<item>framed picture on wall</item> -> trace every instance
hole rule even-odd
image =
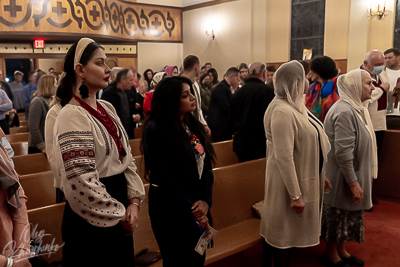
[[[312,56],[312,49],[303,49],[303,55],[302,59],[305,60],[311,60]]]

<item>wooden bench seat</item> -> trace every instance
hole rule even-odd
[[[141,139],[134,139],[129,141],[130,143],[132,154],[133,157],[138,156],[140,156],[141,155],[140,146]]]
[[[28,142],[29,137],[29,133],[27,132],[25,133],[20,133],[5,135],[5,136],[9,142],[9,143],[22,142]]]
[[[20,182],[25,193],[28,198],[27,207],[28,210],[51,205],[56,204],[56,190],[54,186],[54,179],[53,175],[51,171],[42,172],[38,173],[23,175],[21,177]]]
[[[252,208],[254,204],[262,200],[264,196],[264,184],[266,160],[265,158],[256,160],[219,168],[214,170],[215,176],[215,180],[213,192],[213,205],[211,209],[214,224],[214,228],[218,231],[214,239],[214,248],[208,249],[206,259],[205,265],[210,264],[262,243],[262,239],[259,234],[260,224],[260,219]],[[149,225],[142,226],[150,221],[148,214],[143,212],[144,205],[140,215],[139,227],[135,234],[135,251],[137,252],[144,248],[148,248],[151,250],[158,250],[154,236]],[[150,265],[152,267],[158,267],[162,266],[162,259]]]
[[[49,163],[45,154],[41,153],[38,153],[34,154],[22,155],[13,157],[14,165],[15,165],[15,169],[19,175],[23,175],[42,172],[49,171],[51,170],[50,167]]]
[[[18,127],[13,127],[9,128],[10,132],[10,134],[23,133],[28,132],[28,126],[22,126]]]
[[[216,168],[230,165],[238,163],[240,163],[236,154],[233,150],[233,140],[227,140],[229,141],[225,141],[214,143],[212,144],[216,154],[217,159],[216,162]]]
[[[21,121],[20,119],[20,126],[28,126],[28,121],[23,120]]]
[[[13,142],[15,143],[10,143],[10,144],[14,151],[14,156],[25,155],[29,154],[28,153],[28,142]]]
[[[397,163],[400,162],[400,153],[399,155],[400,147],[400,130],[386,130],[381,150],[379,155],[378,172],[378,179],[373,181],[373,194],[400,199],[399,190],[400,192],[400,169]]]
[[[63,245],[61,230],[63,216],[65,205],[65,203],[61,203],[54,205],[28,210],[28,217],[31,227],[31,235],[37,240],[42,240],[41,245],[48,249],[46,251],[42,251],[41,254],[44,259],[49,263],[56,261],[62,261],[62,247],[57,247]],[[52,252],[51,255],[47,253]]]

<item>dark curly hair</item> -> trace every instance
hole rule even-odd
[[[322,79],[327,80],[331,79],[337,76],[338,72],[335,61],[331,58],[327,56],[322,56],[312,59],[310,66],[311,71],[312,71],[318,74]]]

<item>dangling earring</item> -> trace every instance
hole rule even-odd
[[[84,80],[79,88],[80,95],[82,96],[82,99],[88,98],[89,96],[88,87],[86,86]]]

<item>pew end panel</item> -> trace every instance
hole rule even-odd
[[[133,157],[138,156],[140,156],[141,155],[140,146],[141,139],[134,139],[129,141],[131,147],[132,155]]]
[[[10,127],[9,130],[10,130],[10,134],[23,133],[29,132],[28,131],[28,126],[21,126],[19,127]]]
[[[5,135],[5,136],[9,142],[9,143],[22,142],[28,142],[29,137],[29,133],[27,132],[25,133],[20,133]]]
[[[384,139],[378,160],[378,179],[373,181],[373,194],[400,199],[399,193],[400,189],[400,169],[397,164],[400,160],[400,153],[399,155],[400,147],[400,130],[386,130],[385,132]]]
[[[230,165],[240,163],[236,154],[233,150],[233,140],[227,140],[229,141],[225,141],[214,143],[212,144],[216,154],[217,159],[215,168],[217,168]]]
[[[42,172],[38,173],[24,175],[20,177],[20,182],[25,192],[25,194],[28,198],[27,205],[28,210],[51,205],[56,204],[56,189],[53,185],[54,183],[54,179],[53,175],[51,171]]]
[[[31,236],[41,243],[44,249],[40,254],[49,264],[56,261],[62,261],[62,245],[63,245],[61,229],[62,225],[63,214],[64,214],[65,203],[62,203],[53,205],[30,210],[28,210],[28,216],[31,228]]]
[[[38,153],[34,154],[22,155],[13,157],[14,165],[15,165],[15,169],[19,175],[23,175],[42,172],[49,171],[51,170],[50,167],[47,157],[44,153]]]
[[[14,156],[25,155],[29,154],[28,153],[28,142],[13,142],[15,143],[10,143],[10,144],[14,151]]]

